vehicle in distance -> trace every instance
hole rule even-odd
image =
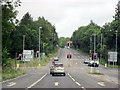
[[[95,59],[96,60],[90,60],[88,64],[88,66],[98,67],[99,65],[99,61]]]
[[[54,65],[54,69],[52,73],[52,76],[57,75],[64,75],[65,77],[65,72],[64,67],[62,63],[55,63]]]
[[[72,54],[67,54],[67,58],[72,58]]]
[[[54,61],[58,61],[59,60],[57,56],[55,58],[54,56]]]
[[[54,66],[53,64],[50,68],[50,74],[52,74],[54,70]]]
[[[85,60],[84,58],[84,63],[87,64],[88,64],[90,60],[86,58]]]

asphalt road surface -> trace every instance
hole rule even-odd
[[[66,76],[53,76],[49,74],[49,68],[51,65],[51,60],[48,64],[48,65],[41,67],[29,68],[25,68],[23,69],[27,70],[27,74],[17,78],[3,82],[2,84],[2,88],[80,88],[84,90],[86,90],[89,88],[118,88],[118,71],[117,69],[109,68],[105,68],[105,67],[100,65],[98,68],[92,68],[88,66],[89,65],[83,63],[84,59],[87,58],[88,58],[84,53],[76,51],[76,50],[71,49],[61,48],[58,53],[59,61],[60,62],[61,62],[64,64]],[[103,73],[103,75],[93,75],[88,73],[92,71],[90,70],[96,70],[101,73]],[[69,53],[72,53],[72,57],[71,59],[67,59],[65,55]]]

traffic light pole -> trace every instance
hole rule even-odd
[[[96,46],[96,36],[94,34],[94,52],[95,54]],[[95,61],[94,56],[93,54],[94,64],[94,68],[95,66]]]

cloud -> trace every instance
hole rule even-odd
[[[97,24],[102,26],[104,23],[112,21],[113,18],[112,18],[115,12],[115,8],[118,0],[21,0],[22,2],[22,6],[18,8],[19,13],[17,18],[21,19],[23,15],[27,12],[31,12],[30,13],[34,19],[36,19],[40,16],[43,16],[49,21],[56,26],[56,30],[58,33],[59,37],[63,37],[62,36],[66,37],[70,37],[72,35],[73,31],[77,29],[79,27],[83,25],[85,25],[89,24],[90,20],[92,20]]]

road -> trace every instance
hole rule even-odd
[[[71,49],[61,48],[58,53],[59,61],[63,63],[65,68],[66,76],[53,76],[49,74],[49,68],[51,65],[51,61],[45,66],[41,67],[29,68],[25,68],[23,69],[27,70],[27,74],[23,76],[19,77],[15,79],[10,80],[2,83],[3,88],[80,88],[84,90],[88,90],[91,88],[110,88],[116,90],[113,88],[118,88],[118,70],[116,69],[109,68],[105,68],[105,67],[100,65],[100,67],[96,69],[101,73],[103,73],[103,75],[93,75],[88,73],[91,71],[91,67],[90,67],[86,64],[83,63],[83,61],[85,58],[89,58],[86,55],[81,52],[79,52],[70,48]],[[67,59],[65,55],[69,53],[72,53],[72,57],[71,59]]]

